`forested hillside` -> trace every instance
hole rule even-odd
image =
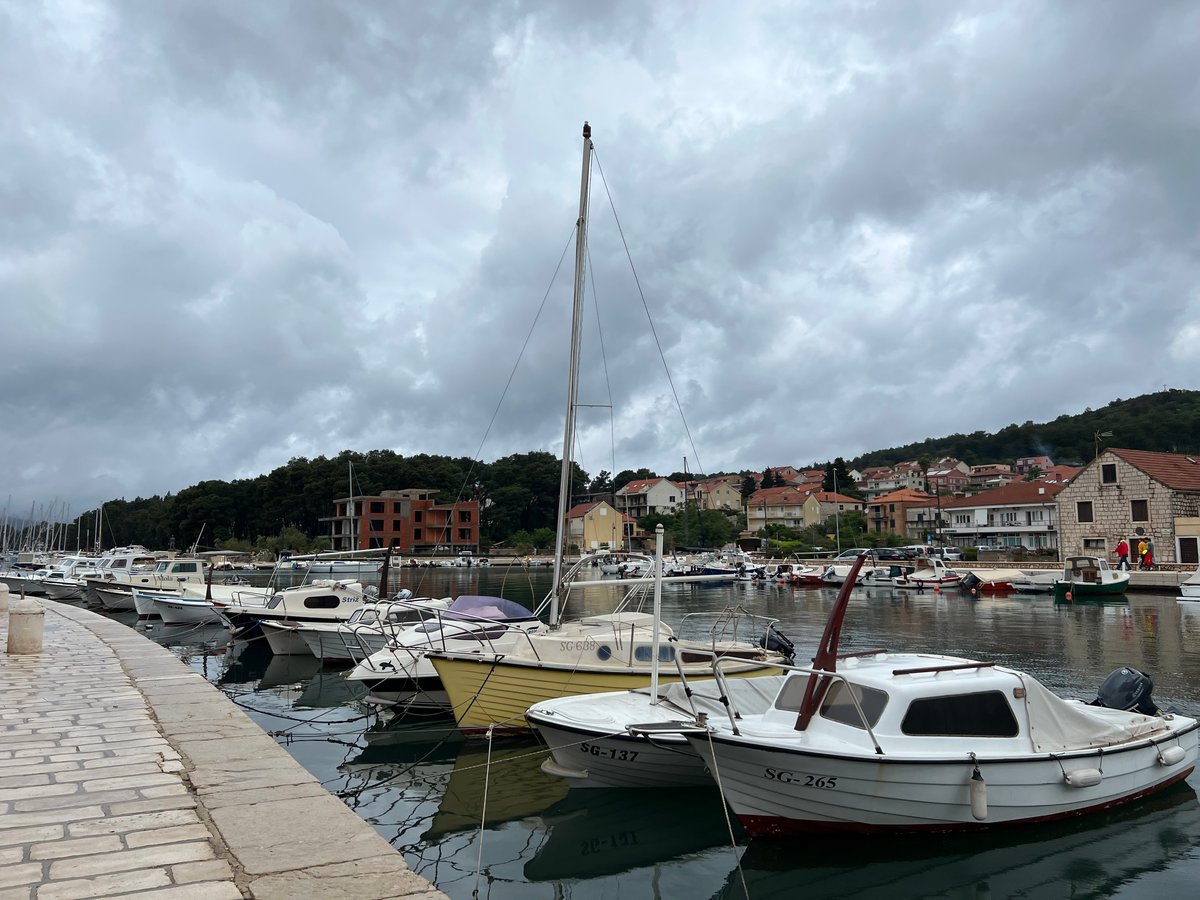
[[[1126,400],[1116,400],[1097,410],[1088,409],[1077,415],[1063,415],[1048,423],[1012,424],[993,434],[979,431],[968,434],[957,434],[872,452],[849,461],[853,468],[892,464],[903,460],[953,457],[972,465],[1010,462],[1019,457],[1034,455],[1048,455],[1057,463],[1082,465],[1094,458],[1097,432],[1112,432],[1111,436],[1100,438],[1100,445],[1142,450],[1189,453],[1200,452],[1200,391],[1170,389]]]
[[[535,452],[514,455],[489,463],[427,454],[405,457],[385,449],[364,453],[345,451],[334,458],[294,459],[266,475],[231,482],[205,481],[169,496],[110,501],[104,505],[103,545],[138,543],[157,548],[189,546],[205,528],[202,543],[209,547],[233,540],[257,544],[271,536],[315,538],[329,531],[320,518],[332,515],[333,499],[348,496],[352,468],[355,494],[376,494],[385,489],[423,488],[441,491],[441,500],[476,499],[485,504],[483,532],[489,542],[503,540],[515,532],[554,527],[560,463],[551,453]],[[855,468],[913,459],[952,456],[971,464],[1011,461],[1022,456],[1045,454],[1062,463],[1083,464],[1093,458],[1097,432],[1113,432],[1100,446],[1192,453],[1200,452],[1200,391],[1168,390],[1127,400],[1116,400],[1102,408],[1040,424],[1028,422],[988,433],[957,434],[873,452],[848,462]],[[592,479],[576,466],[572,494],[610,490],[636,478],[655,477],[649,469],[617,473],[601,472]],[[81,543],[88,544],[94,511],[80,516]]]

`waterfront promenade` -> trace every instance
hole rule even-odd
[[[0,894],[0,900],[59,900],[116,895],[190,900],[311,897],[436,899],[445,896],[410,870],[400,854],[316,780],[220,692],[165,649],[118,622],[73,606],[42,601],[45,612],[44,650],[38,655],[7,655],[8,614],[0,613]]]

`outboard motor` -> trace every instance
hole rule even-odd
[[[1108,675],[1098,689],[1097,697],[1090,705],[1136,712],[1148,715],[1160,715],[1161,711],[1152,700],[1153,680],[1149,675],[1128,667],[1122,667]]]
[[[758,646],[771,653],[778,653],[790,661],[795,657],[795,647],[792,641],[779,631],[772,625],[758,641]]]

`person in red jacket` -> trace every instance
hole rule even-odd
[[[1115,551],[1118,558],[1117,569],[1130,569],[1129,556],[1129,544],[1123,537],[1116,546]]]

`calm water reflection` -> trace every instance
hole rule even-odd
[[[257,642],[230,645],[222,628],[170,629],[160,625],[148,631],[215,683],[404,854],[412,867],[455,898],[562,898],[703,898],[946,897],[1133,897],[1192,896],[1200,873],[1200,775],[1171,792],[1106,817],[984,836],[790,842],[750,841],[727,819],[716,791],[570,791],[538,770],[544,752],[531,740],[466,741],[443,719],[384,721],[356,702],[361,692],[311,659],[274,657]],[[1130,594],[1127,602],[1068,606],[1043,598],[967,599],[957,591],[918,594],[860,589],[850,609],[842,647],[945,652],[993,660],[1029,671],[1062,695],[1090,698],[1107,672],[1127,663],[1153,674],[1159,705],[1200,715],[1200,616],[1181,611],[1171,595]],[[741,603],[757,613],[776,617],[803,652],[817,643],[835,591],[740,586],[666,587],[663,615],[674,624],[687,612]],[[497,593],[533,603],[545,592],[547,572],[417,570],[408,584],[421,594]],[[586,611],[605,611],[617,596],[615,587],[587,594]]]

